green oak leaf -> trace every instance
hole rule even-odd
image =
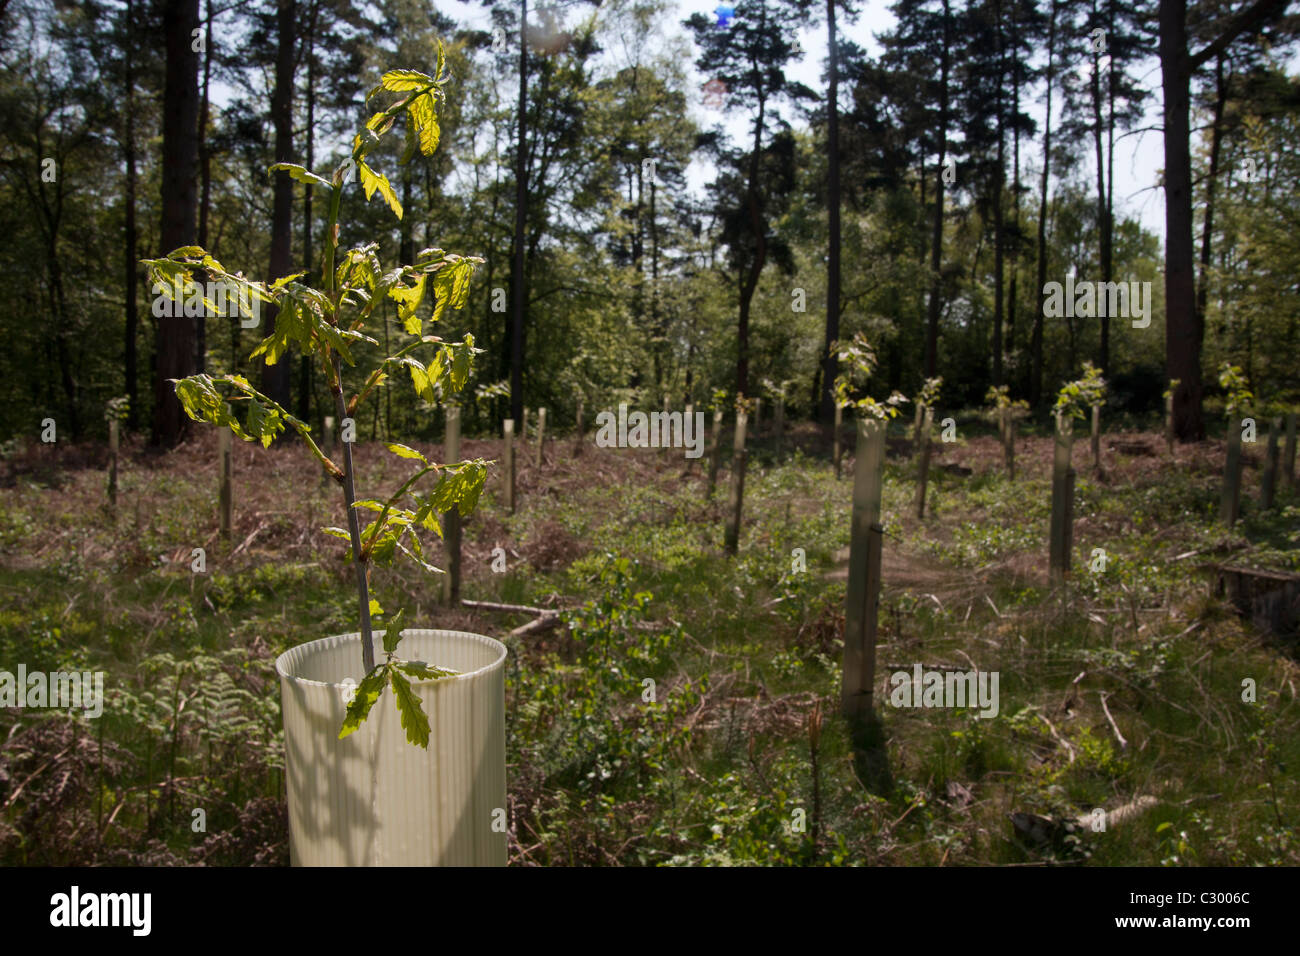
[[[348,705],[345,719],[337,739],[343,739],[358,729],[382,693],[387,680],[390,665],[386,663],[378,666],[360,682],[352,700]]]
[[[421,747],[427,749],[430,731],[429,721],[422,707],[422,699],[413,692],[410,682],[392,666],[388,671],[402,725],[406,733],[408,741]]]

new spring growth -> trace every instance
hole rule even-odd
[[[1107,386],[1100,369],[1094,367],[1090,361],[1083,364],[1083,378],[1065,384],[1061,389],[1054,407],[1056,413],[1064,413],[1071,418],[1086,419],[1089,409],[1095,406],[1102,406],[1105,402]]]
[[[883,422],[898,416],[900,412],[899,406],[907,402],[906,397],[896,390],[882,403],[864,392],[866,383],[871,377],[877,364],[876,353],[863,332],[857,332],[851,343],[835,342],[829,350],[837,357],[841,370],[835,381],[835,391],[836,401],[843,406],[856,409],[859,415]]]
[[[1245,374],[1239,366],[1225,362],[1220,365],[1218,379],[1220,387],[1225,390],[1225,409],[1228,418],[1235,419],[1242,412],[1250,408],[1254,401],[1254,397]]]

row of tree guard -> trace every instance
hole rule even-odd
[[[882,548],[880,516],[887,421],[871,414],[858,417],[851,527],[850,562],[846,600],[845,649],[842,702],[846,716],[862,718],[871,711]],[[1063,583],[1071,568],[1075,471],[1072,465],[1073,417],[1067,404],[1056,412],[1048,577],[1053,584]],[[1269,421],[1259,503],[1261,510],[1272,509],[1277,485],[1293,490],[1296,484],[1297,416],[1294,412]],[[749,416],[761,408],[757,399],[738,401],[735,418],[730,498],[723,543],[727,554],[737,554],[742,520]],[[1252,418],[1239,428],[1235,419],[1230,421],[1220,515],[1229,528],[1239,519],[1243,433],[1254,431]],[[918,397],[913,433],[917,470],[915,506],[918,519],[924,518],[933,433],[934,396]],[[1015,479],[1015,436],[1024,408],[991,390],[992,415],[998,424],[1008,479]],[[443,538],[448,556],[444,595],[450,603],[459,602],[461,571],[461,524],[457,511],[444,515]],[[219,431],[219,504],[221,537],[228,541],[232,526],[232,451],[230,430]],[[502,496],[505,509],[513,515],[517,505],[515,420],[503,422]],[[722,451],[723,409],[714,408],[708,448],[707,500],[715,496]],[[453,404],[446,406],[444,459],[450,464],[460,461],[460,407]],[[118,420],[109,421],[110,456],[108,486],[109,505],[115,508],[118,489]],[[837,479],[841,477],[843,404],[835,405],[832,459]],[[548,409],[537,408],[534,433],[535,464],[542,467]],[[1100,401],[1091,403],[1091,448],[1094,468],[1100,471]],[[778,458],[783,448],[784,402],[774,401],[773,444]],[[574,457],[582,455],[585,432],[584,406],[578,400]],[[333,447],[334,419],[325,418],[325,447]],[[1172,415],[1167,403],[1167,452],[1173,453]],[[527,443],[529,412],[525,409],[519,438]]]

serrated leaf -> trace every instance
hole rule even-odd
[[[408,106],[408,122],[416,127],[420,152],[424,155],[430,155],[437,150],[440,140],[440,131],[434,98],[431,94],[424,94],[413,100]]]
[[[344,721],[338,737],[342,739],[359,729],[381,694],[388,679],[390,665],[386,663],[378,666],[360,682],[352,699],[348,706]]]
[[[462,516],[468,516],[473,510],[481,493],[486,475],[486,463],[480,459],[445,468],[433,490],[427,500],[435,511],[442,513],[451,511],[453,507],[458,508]]]
[[[408,359],[405,363],[409,370],[415,391],[420,398],[432,404],[436,401],[436,395],[433,389],[433,382],[424,365],[413,359]]]
[[[387,72],[381,77],[381,86],[385,89],[396,92],[402,92],[420,89],[430,86],[433,82],[433,78],[421,72],[413,70],[400,69]]]
[[[322,186],[328,188],[333,188],[333,183],[299,165],[287,163],[275,163],[269,167],[268,173],[279,170],[288,172],[293,179],[311,185]]]
[[[422,661],[401,661],[394,664],[397,668],[417,680],[434,680],[457,676],[459,672],[453,669],[431,665]]]
[[[391,452],[405,459],[414,459],[422,462],[428,464],[427,458],[417,450],[403,444],[397,443],[386,443],[386,448]]]
[[[399,317],[403,322],[406,330],[409,334],[418,335],[422,332],[422,322],[415,314],[425,295],[427,275],[421,274],[416,280],[413,286],[396,286],[389,290],[388,296],[399,303]]]
[[[467,334],[465,344],[451,348],[452,359],[450,369],[450,379],[452,390],[457,393],[463,388],[472,370],[473,341],[472,336]]]
[[[306,275],[306,272],[299,272],[279,278],[272,283],[270,288],[275,289],[280,289]]]
[[[410,117],[408,109],[408,120],[404,125],[404,148],[398,165],[407,166],[419,148],[416,125]]]
[[[409,742],[427,749],[430,730],[429,721],[422,707],[422,699],[414,692],[409,681],[395,668],[390,668],[388,672],[401,722]]]
[[[328,527],[321,529],[323,532],[342,539],[350,541],[350,533],[344,529],[336,527]]]
[[[468,299],[470,288],[470,282],[475,270],[475,261],[463,258],[449,256],[447,260],[434,275],[434,292],[437,299],[432,319],[435,323],[440,319],[448,306],[458,310],[464,307]]]
[[[371,198],[377,189],[400,221],[403,216],[403,209],[387,177],[374,171],[366,163],[360,162],[359,167],[361,183],[367,199]]]
[[[408,549],[399,542],[398,547],[409,557],[428,573],[437,574],[444,572],[424,559],[422,543],[414,530],[408,527],[406,533],[411,542],[412,547]]]
[[[395,652],[401,637],[405,609],[401,607],[390,619],[387,623],[383,638],[383,646],[385,653],[391,654]]]

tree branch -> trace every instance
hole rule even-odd
[[[1269,19],[1272,15],[1285,9],[1290,0],[1257,0],[1251,6],[1237,15],[1220,35],[1199,53],[1189,56],[1189,71],[1193,72],[1225,51],[1227,47],[1243,33]]]

